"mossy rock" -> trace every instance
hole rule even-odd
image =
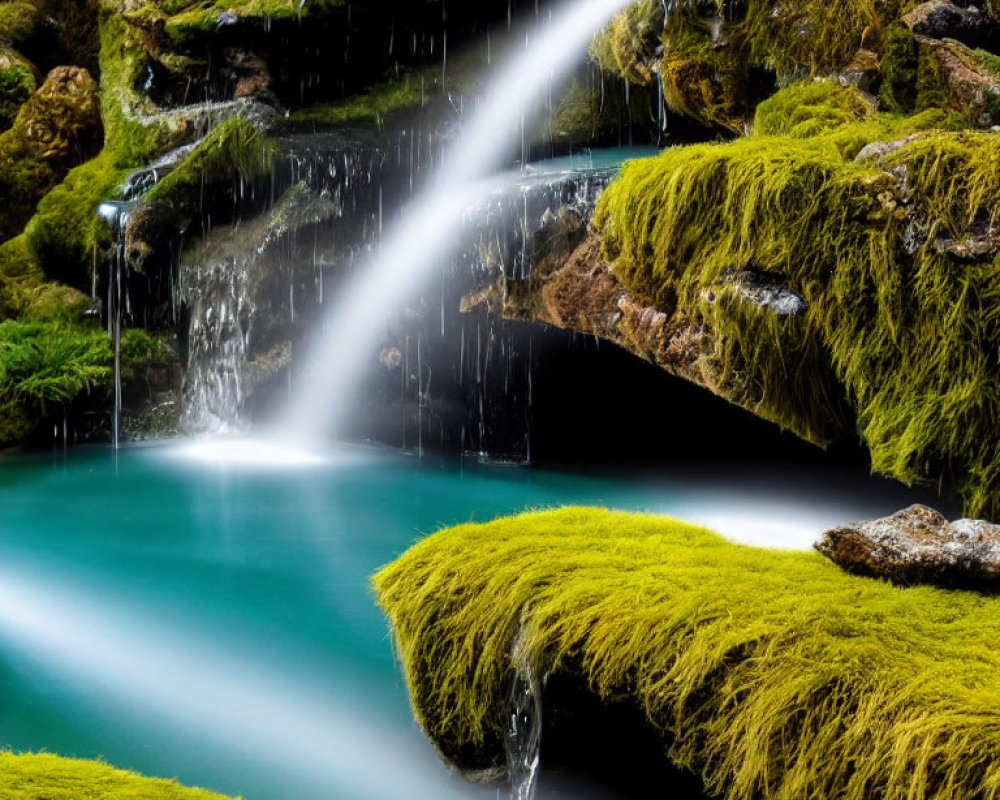
[[[0,3],[0,43],[16,46],[21,45],[33,35],[43,18],[43,13],[39,7],[40,3],[23,0],[14,0]]]
[[[0,47],[0,133],[10,128],[13,124],[18,112],[37,87],[36,72],[32,64],[13,49]]]
[[[126,248],[133,267],[141,268],[145,259],[156,251],[163,238],[183,234],[191,223],[213,207],[213,202],[222,197],[232,206],[238,185],[250,186],[269,180],[280,148],[276,140],[247,120],[237,117],[218,126],[143,198],[130,217],[126,232]]]
[[[754,134],[760,136],[786,136],[798,139],[816,136],[848,124],[862,121],[872,117],[876,110],[875,103],[863,93],[850,86],[843,86],[831,81],[820,80],[803,82],[789,87],[761,103],[756,110],[754,118]]]
[[[917,41],[900,18],[921,4],[916,0],[896,0],[884,3],[867,0],[834,0],[833,4],[801,0],[776,5],[768,0],[750,0],[741,4],[708,2],[676,4],[665,17],[661,3],[640,0],[618,15],[597,39],[591,51],[604,68],[637,83],[648,83],[659,77],[672,110],[705,123],[740,132],[751,120],[755,105],[777,88],[805,78],[870,73],[877,91],[881,56],[882,97],[890,111],[907,112],[934,107],[966,109],[971,95],[978,106],[981,81],[973,79],[971,89],[963,69],[978,70],[966,60],[964,44],[923,37],[918,58]],[[970,10],[984,16],[990,11],[988,2],[974,0]],[[980,108],[972,116],[982,116]]]
[[[104,763],[62,758],[49,754],[18,754],[0,751],[0,792],[6,800],[84,800],[98,797],[102,800],[209,800],[227,800],[222,795],[202,789],[184,787],[174,781],[148,778],[129,771],[118,770]]]
[[[591,49],[591,55],[606,70],[637,84],[647,85],[654,80],[655,74],[653,69],[664,23],[664,7],[660,0],[640,0],[615,17],[600,36],[596,37]]]
[[[941,481],[959,490],[970,516],[1000,517],[1000,448],[993,422],[1000,414],[1000,387],[993,362],[1000,347],[1000,335],[990,321],[1000,310],[1000,246],[986,221],[1000,202],[1000,138],[989,132],[954,132],[955,118],[934,109],[910,118],[873,114],[863,98],[846,102],[843,88],[795,87],[759,109],[756,135],[723,144],[675,148],[654,159],[629,162],[601,199],[595,223],[604,231],[606,255],[625,287],[665,312],[691,316],[714,332],[715,351],[710,360],[726,397],[812,441],[824,441],[835,427],[845,397],[877,470],[906,482]],[[763,271],[806,301],[803,313],[782,316],[712,291],[732,269]],[[799,109],[815,108],[814,116],[789,115],[780,108],[818,91],[827,91],[829,100],[798,104]]]
[[[434,68],[405,73],[397,80],[388,81],[372,87],[367,91],[341,101],[311,107],[292,113],[283,126],[290,131],[326,130],[344,127],[365,127],[380,130],[403,115],[419,110],[441,93],[441,69]]]
[[[728,64],[697,55],[665,61],[660,67],[665,101],[672,111],[695,120],[704,125],[721,127],[737,133],[742,132],[752,111],[753,99],[746,76],[743,71]]]
[[[907,113],[933,108],[951,109],[963,116],[970,127],[987,127],[1000,122],[1000,57],[984,50],[974,50],[956,41],[943,41],[915,35],[901,23],[888,29],[882,63],[883,80],[880,92],[880,99],[884,107],[890,111]]]
[[[155,0],[149,5],[156,6],[165,16],[165,30],[175,41],[182,42],[210,34],[230,25],[269,21],[276,22],[288,20],[301,21],[344,6],[344,0],[312,0],[306,4],[295,0],[210,0],[206,3],[199,0]]]
[[[12,127],[0,135],[0,195],[13,200],[0,219],[0,242],[19,234],[36,204],[75,165],[98,152],[102,140],[97,85],[84,69],[61,67],[52,71],[41,86],[19,109]]]
[[[902,588],[845,573],[817,553],[768,550],[734,544],[705,529],[667,518],[576,507],[450,528],[420,542],[374,577],[378,601],[391,621],[417,720],[444,755],[465,770],[502,770],[517,665],[529,665],[536,676],[572,674],[606,702],[630,700],[660,732],[670,760],[701,777],[709,794],[731,800],[816,797],[844,800],[937,800],[990,797],[1000,774],[998,708],[1000,704],[1000,598],[926,587]]]
[[[24,439],[44,420],[62,417],[80,398],[87,396],[91,404],[109,406],[113,379],[113,352],[110,339],[103,328],[74,318],[63,307],[46,322],[0,321],[0,408],[4,409],[9,422],[0,433],[0,445],[12,444]],[[161,342],[143,330],[123,331],[121,348],[123,376],[139,378],[147,367],[163,364],[168,357]],[[78,295],[51,297],[40,295],[35,301],[57,307],[61,302],[71,303]],[[48,293],[58,293],[57,287],[46,285]]]

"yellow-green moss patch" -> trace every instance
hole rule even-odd
[[[604,699],[632,698],[666,738],[671,759],[702,776],[710,793],[732,800],[827,798],[841,800],[933,800],[998,797],[1000,776],[1000,598],[923,587],[906,589],[844,573],[817,553],[767,550],[732,544],[712,532],[668,518],[573,508],[456,527],[425,539],[374,577],[379,602],[392,621],[418,721],[444,752],[480,769],[501,763],[514,663],[525,660],[541,673],[575,670]]]
[[[841,398],[852,408],[876,469],[907,482],[944,479],[963,495],[969,515],[1000,515],[1000,447],[994,421],[1000,417],[1000,371],[996,367],[1000,330],[992,322],[1000,311],[1000,257],[985,243],[990,211],[1000,203],[1000,137],[988,132],[951,132],[955,118],[935,109],[910,118],[873,113],[863,99],[845,103],[841,87],[812,85],[788,91],[793,102],[822,89],[830,98],[789,104],[785,92],[760,106],[756,128],[763,133],[729,143],[675,148],[654,159],[630,162],[602,198],[596,219],[617,276],[633,293],[668,313],[682,312],[709,326],[716,339],[711,361],[723,396],[818,443],[835,433]],[[805,312],[782,317],[725,290],[734,270],[761,271],[806,300]],[[865,144],[892,143],[856,161]]]
[[[173,781],[143,777],[133,772],[118,770],[106,764],[89,761],[67,759],[47,754],[16,754],[0,751],[0,795],[6,800],[141,800],[225,800],[224,796],[202,789],[184,787]]]

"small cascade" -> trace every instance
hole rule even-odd
[[[117,449],[121,442],[121,417],[122,395],[121,360],[121,342],[123,321],[127,310],[126,293],[127,273],[128,269],[125,238],[125,234],[132,205],[128,201],[116,202],[109,201],[101,204],[99,214],[108,224],[111,230],[112,244],[111,256],[108,265],[106,305],[104,307],[109,337],[112,341],[114,364],[114,400],[111,424],[113,446]]]
[[[197,146],[196,142],[176,149],[165,155],[149,166],[131,174],[120,189],[120,199],[104,201],[98,207],[98,215],[109,227],[112,242],[106,282],[106,299],[103,305],[103,313],[113,348],[114,382],[114,400],[111,424],[113,446],[119,449],[122,439],[122,371],[121,348],[123,327],[132,315],[131,302],[128,288],[130,271],[127,246],[127,233],[130,217],[138,202],[167,174]],[[92,293],[96,299],[98,282],[97,265],[95,261],[92,279]]]
[[[508,730],[505,744],[510,792],[510,800],[533,800],[536,792],[540,759],[543,714],[542,703],[542,682],[527,659],[517,663],[511,695],[511,704]]]
[[[174,306],[184,311],[187,358],[182,426],[187,433],[231,433],[245,430],[270,389],[284,381],[299,333],[315,319],[328,294],[378,247],[384,215],[397,212],[386,200],[402,203],[411,194],[410,186],[433,161],[439,132],[411,128],[387,138],[363,133],[299,135],[282,139],[283,151],[271,182],[270,193],[275,199],[256,214],[235,220],[185,244],[175,265]]]

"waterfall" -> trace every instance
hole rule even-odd
[[[289,402],[275,422],[275,433],[282,439],[312,442],[338,432],[357,398],[359,382],[369,364],[387,309],[399,308],[457,248],[456,233],[463,212],[482,190],[480,182],[501,163],[509,145],[518,139],[525,114],[540,104],[552,83],[571,69],[598,28],[626,4],[628,0],[579,0],[555,14],[526,49],[501,69],[493,90],[466,125],[427,188],[415,198],[402,218],[388,229],[378,251],[328,308],[319,332],[309,348]]]

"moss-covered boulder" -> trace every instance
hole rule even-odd
[[[69,168],[92,157],[100,149],[102,134],[97,85],[85,70],[72,67],[61,67],[53,70],[42,84],[19,109],[11,128],[0,134],[0,195],[10,200],[0,220],[0,241],[5,241],[20,232],[39,200],[61,180]]]
[[[455,527],[424,539],[374,578],[379,602],[391,621],[417,720],[443,755],[465,771],[503,773],[514,682],[520,669],[554,681],[567,674],[605,702],[631,701],[660,734],[667,758],[701,777],[709,794],[733,800],[816,797],[849,800],[948,800],[991,796],[1000,770],[998,731],[1000,599],[927,587],[905,588],[847,574],[815,552],[766,550],[734,544],[709,531],[667,518],[572,508]]]
[[[837,0],[832,4],[801,0],[776,5],[766,0],[664,4],[656,0],[640,0],[621,13],[596,40],[593,51],[603,67],[637,84],[661,83],[665,101],[674,112],[738,134],[752,121],[755,105],[779,87],[807,77],[835,77],[876,93],[883,82],[890,85],[888,96],[898,92],[924,95],[918,107],[951,105],[968,113],[972,124],[988,127],[994,123],[997,69],[978,55],[997,55],[1000,27],[994,7],[984,0],[956,6],[945,0],[876,3],[854,0]],[[906,47],[900,43],[900,30],[910,35]],[[914,97],[904,110],[912,110]]]
[[[222,795],[202,789],[184,787],[174,781],[142,777],[134,772],[118,770],[104,763],[61,758],[50,754],[17,754],[0,751],[0,793],[7,800],[86,800],[93,798],[108,800],[227,800]]]
[[[676,148],[653,160],[632,162],[603,196],[596,220],[615,275],[629,291],[664,313],[694,319],[713,332],[713,351],[708,357],[724,396],[817,442],[830,435],[842,397],[846,398],[876,469],[905,481],[942,480],[958,488],[970,516],[1000,514],[1000,446],[992,424],[1000,391],[989,363],[999,343],[990,321],[1000,300],[996,278],[1000,247],[993,215],[1000,197],[1000,137],[993,133],[948,131],[954,121],[934,110],[908,119],[865,113],[865,102],[845,102],[838,87],[825,88],[829,101],[817,115],[772,111],[817,91],[812,85],[767,102],[758,111],[759,134],[727,144]],[[721,291],[733,269],[765,272],[805,301],[801,314],[782,315],[748,302],[740,292]]]

